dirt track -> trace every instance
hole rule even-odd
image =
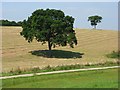
[[[80,71],[84,71],[97,70],[109,69],[116,68],[120,68],[120,66],[111,66],[113,67],[108,67],[94,68],[82,69],[68,70],[57,71],[49,72],[40,73],[30,74],[16,75],[12,76],[0,77],[0,79],[5,79],[12,78],[23,77],[27,77],[37,75],[51,74],[63,73],[68,72],[73,72]]]

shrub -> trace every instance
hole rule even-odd
[[[108,59],[109,58],[120,58],[120,51],[117,52],[113,51],[111,52],[113,53],[107,54]]]

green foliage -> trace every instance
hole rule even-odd
[[[22,22],[20,21],[18,22],[5,20],[0,20],[0,26],[22,26]]]
[[[66,46],[68,43],[73,49],[74,45],[73,47],[74,44],[77,45],[77,40],[75,36],[75,31],[73,29],[74,18],[73,18],[70,16],[65,16],[63,11],[59,10],[51,9],[42,10],[44,9],[41,9],[34,11],[30,17],[28,17],[28,19],[23,21],[23,26],[22,24],[23,30],[20,34],[29,42],[32,42],[34,38],[39,42],[42,42],[42,44],[45,44],[47,41],[48,43],[49,50],[51,50],[51,47],[55,48],[57,46]]]
[[[18,26],[22,26],[22,21],[20,21],[18,22],[17,23]]]
[[[112,53],[108,54],[107,55],[108,58],[120,58],[120,51],[116,52],[114,50]]]
[[[94,26],[95,30],[96,28],[97,23],[100,23],[102,19],[102,17],[100,16],[94,15],[96,16],[92,16],[88,17],[88,21],[90,21],[92,26]]]

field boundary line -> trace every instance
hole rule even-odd
[[[24,74],[18,75],[8,76],[0,77],[0,79],[6,79],[11,78],[24,77],[32,76],[36,75],[40,75],[51,74],[55,74],[68,72],[72,72],[83,71],[87,71],[98,70],[111,69],[116,68],[120,68],[120,66],[112,66],[110,67],[106,67],[92,68],[81,69],[67,70],[56,71],[48,72],[36,73],[28,74]]]

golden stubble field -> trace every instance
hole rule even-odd
[[[24,38],[18,33],[23,29],[20,27],[2,27],[2,64],[2,68],[3,72],[9,71],[13,69],[15,70],[16,69],[19,67],[19,68],[24,69],[36,67],[40,67],[41,68],[49,65],[53,66],[60,65],[77,64],[96,63],[108,61],[115,61],[115,59],[111,59],[106,57],[105,55],[108,53],[110,53],[114,50],[118,50],[118,33],[117,31],[109,30],[94,30],[80,29],[76,29],[76,34],[78,41],[78,45],[73,48],[68,47],[70,46],[62,47],[58,47],[54,49],[61,50],[70,51],[75,52],[84,53],[83,57],[81,58],[47,58],[39,56],[31,55],[33,54],[29,53],[30,51],[39,50],[44,50],[48,49],[47,45],[40,45],[42,44],[35,41],[29,44],[28,42],[24,40]]]

